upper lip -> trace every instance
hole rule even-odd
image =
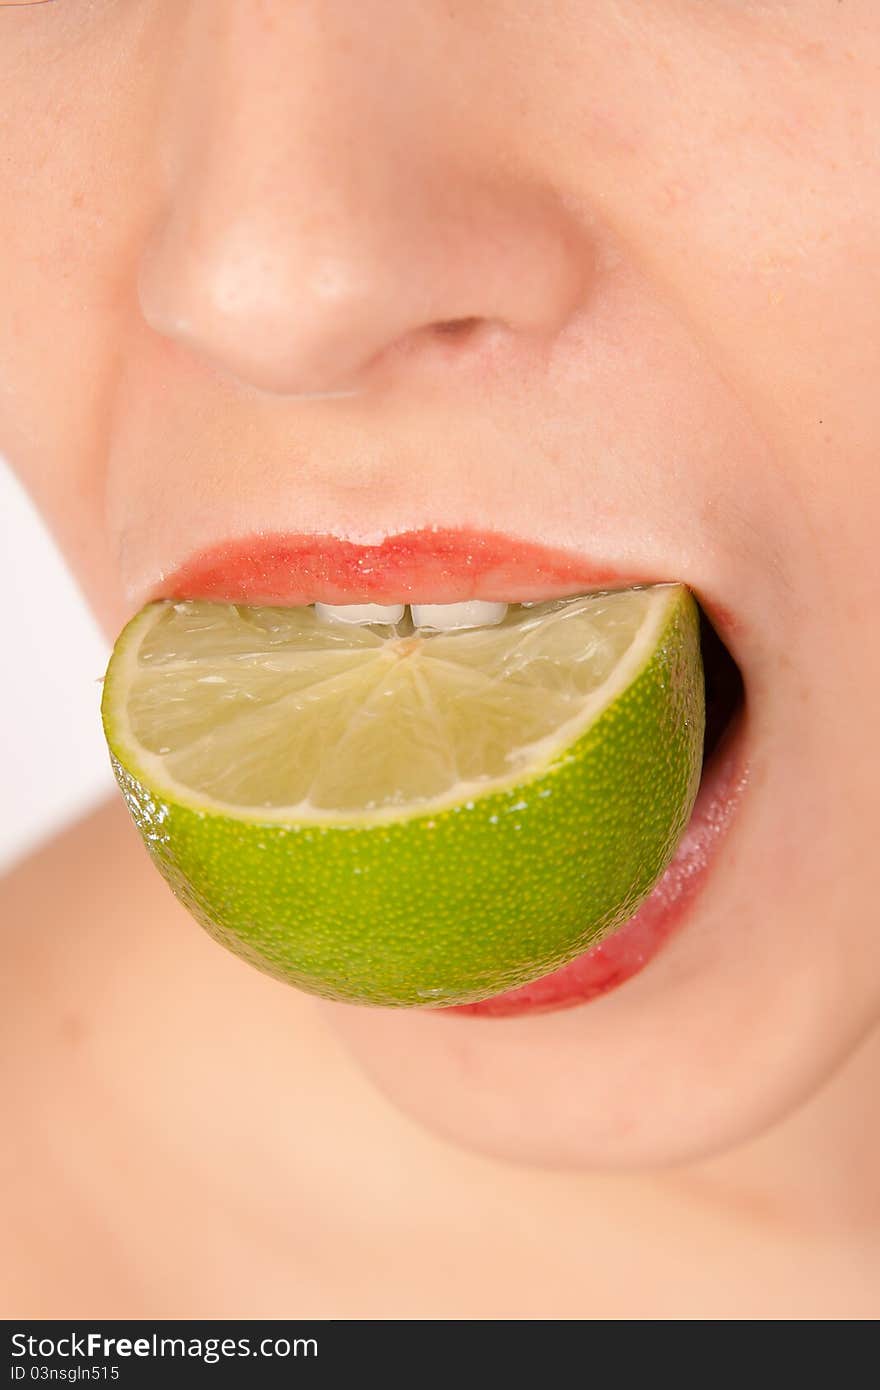
[[[509,602],[541,601],[590,591],[675,581],[689,583],[688,576],[630,563],[625,566],[572,549],[547,546],[521,536],[464,527],[427,527],[388,534],[372,543],[352,541],[330,533],[269,533],[232,537],[194,553],[146,593],[145,600],[200,598],[246,604],[302,605],[317,602],[332,604],[389,603],[452,603],[473,600]],[[749,664],[749,633],[740,613],[735,613],[718,593],[688,584],[726,648],[743,672]]]
[[[526,539],[485,530],[431,527],[391,534],[369,545],[321,533],[276,533],[229,539],[194,554],[155,587],[150,599],[205,599],[247,604],[299,605],[320,602],[332,604],[385,603],[455,603],[474,599],[507,602],[540,601],[594,590],[682,580],[679,575],[619,567],[570,550],[548,547]],[[742,632],[739,619],[714,595],[693,591],[723,646],[715,652],[704,625],[703,640],[709,707],[708,734],[715,738],[742,697]],[[725,647],[736,667],[721,659]]]
[[[329,534],[268,534],[225,540],[189,558],[155,587],[150,598],[205,598],[232,602],[294,605],[321,602],[332,604],[410,602],[454,603],[473,599],[506,602],[543,600],[595,589],[665,581],[677,576],[623,570],[612,563],[591,560],[575,552],[543,546],[527,539],[492,532],[460,528],[428,528],[389,535],[373,544],[360,544]]]

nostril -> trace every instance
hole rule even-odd
[[[405,332],[385,349],[374,357],[371,365],[376,366],[408,359],[423,360],[431,363],[444,362],[450,365],[465,361],[481,349],[501,325],[501,320],[487,316],[470,315],[446,319],[439,319],[416,326]]]
[[[476,316],[470,316],[441,321],[438,321],[430,326],[430,330],[433,334],[447,338],[469,336],[479,327],[483,320]]]

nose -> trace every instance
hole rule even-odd
[[[460,76],[468,61],[452,52],[445,4],[365,6],[358,0],[289,4],[289,0],[189,0],[181,26],[158,132],[164,170],[159,210],[140,259],[139,290],[142,314],[150,327],[240,382],[267,392],[297,397],[363,391],[377,362],[429,356],[442,336],[446,360],[491,331],[519,338],[552,337],[567,322],[583,295],[589,257],[579,225],[554,193],[529,178],[475,128]]]

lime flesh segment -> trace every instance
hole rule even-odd
[[[669,584],[512,607],[497,627],[449,633],[414,634],[411,624],[357,627],[321,620],[311,608],[252,608],[199,601],[150,604],[128,625],[116,644],[104,685],[103,718],[116,776],[151,855],[175,892],[213,936],[267,972],[323,996],[385,1006],[468,1003],[529,981],[560,966],[632,915],[665,868],[690,815],[699,782],[704,720],[698,610],[685,587]]]

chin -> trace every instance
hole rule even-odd
[[[858,1046],[871,1024],[866,1012],[844,1010],[820,960],[803,959],[786,973],[774,973],[776,951],[770,946],[760,975],[754,954],[731,948],[730,922],[725,920],[724,869],[703,895],[699,916],[643,971],[600,999],[567,1009],[513,1017],[445,1017],[439,1011],[374,1009],[321,1001],[319,1006],[366,1076],[395,1107],[436,1136],[474,1153],[537,1168],[623,1172],[702,1163],[758,1138],[809,1099]],[[743,934],[772,939],[774,926],[751,915]]]
[[[385,1020],[354,1017],[369,1012],[345,1005],[321,1005],[333,1015],[333,1024],[361,1068],[386,1099],[424,1129],[466,1151],[530,1168],[626,1173],[705,1163],[756,1139],[794,1112],[834,1071],[834,1061],[804,1046],[804,1038],[776,1050],[767,1068],[758,1071],[746,1060],[715,1069],[696,1053],[687,1058],[676,1048],[666,1060],[658,1056],[645,1026],[640,1044],[615,1055],[613,1042],[601,1040],[601,1015],[593,1027],[583,1025],[577,1009],[563,1017],[507,1021],[500,1032],[475,1019],[457,1037],[443,1036],[425,1019]]]

